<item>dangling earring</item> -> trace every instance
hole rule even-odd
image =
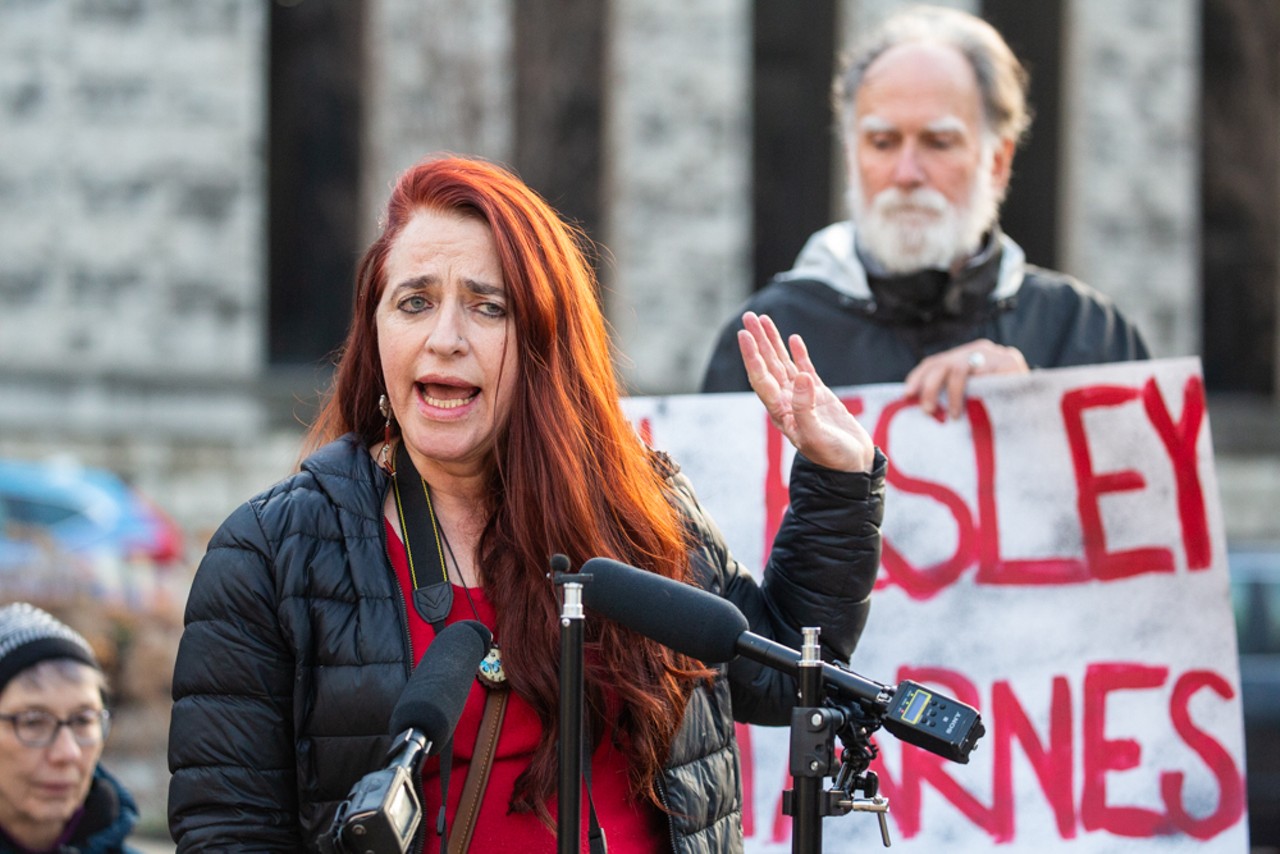
[[[394,474],[394,469],[390,461],[391,437],[391,409],[387,395],[382,393],[378,401],[379,410],[385,419],[384,432],[384,442],[379,454],[379,463],[387,471]]]

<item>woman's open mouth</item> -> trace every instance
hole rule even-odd
[[[456,409],[466,405],[476,398],[480,393],[480,389],[476,387],[438,383],[417,383],[416,387],[423,402],[432,407],[443,409]]]

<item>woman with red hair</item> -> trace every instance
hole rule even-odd
[[[413,850],[441,845],[435,820],[443,799],[448,829],[465,834],[472,850],[556,851],[559,610],[557,590],[547,579],[549,557],[562,552],[574,567],[601,555],[712,591],[739,606],[757,633],[798,648],[800,625],[819,625],[828,655],[847,660],[861,631],[878,562],[884,461],[861,426],[816,376],[798,337],[785,344],[768,318],[748,316],[740,339],[744,363],[771,418],[798,450],[791,478],[791,509],[778,534],[761,584],[735,561],[674,462],[644,445],[623,414],[606,331],[583,237],[509,171],[480,160],[454,157],[423,161],[403,174],[393,189],[381,232],[358,266],[354,314],[326,406],[309,432],[301,471],[241,506],[215,534],[193,584],[176,668],[170,746],[170,826],[180,850],[292,851],[315,848],[353,784],[386,763],[388,718],[414,666],[440,628],[463,619],[486,623],[494,636],[443,763],[431,758],[422,769],[423,820]],[[606,620],[587,620],[585,675],[591,810],[614,852],[740,851],[742,796],[733,721],[785,724],[796,695],[792,678],[742,660],[713,670]],[[479,739],[481,723],[495,722],[492,735]]]

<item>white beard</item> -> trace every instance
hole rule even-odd
[[[950,269],[954,263],[972,256],[979,249],[983,235],[996,223],[1000,201],[991,171],[994,145],[984,145],[980,166],[975,174],[968,198],[962,207],[954,206],[938,190],[923,188],[905,192],[894,187],[883,190],[868,204],[863,193],[857,168],[851,169],[848,202],[857,230],[858,243],[889,273],[900,274],[926,269]]]

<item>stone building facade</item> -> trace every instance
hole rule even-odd
[[[312,0],[266,4],[250,0],[13,0],[0,13],[0,452],[28,456],[62,448],[123,471],[197,530],[214,523],[239,496],[289,470],[297,428],[325,375],[271,362],[267,189],[271,27]],[[599,217],[592,234],[607,248],[600,267],[624,376],[636,393],[690,392],[696,384],[714,328],[769,271],[752,271],[752,11],[743,0],[612,0],[599,18]],[[1201,353],[1200,178],[1200,2],[1063,0],[1057,137],[1059,265],[1109,294],[1145,329],[1159,356]],[[364,7],[360,87],[356,248],[373,233],[379,204],[396,173],[429,151],[465,151],[511,164],[518,157],[518,17],[510,0],[479,0],[464,7],[438,0],[370,0]],[[1220,448],[1224,474],[1229,523],[1250,539],[1280,540],[1280,532],[1253,508],[1270,506],[1263,482],[1280,482],[1273,447],[1249,448]],[[834,4],[838,46],[896,6],[899,0],[840,0]],[[1274,410],[1275,391],[1228,414],[1264,419]],[[829,220],[840,216],[841,166],[832,164]],[[955,3],[981,13],[982,3]]]

